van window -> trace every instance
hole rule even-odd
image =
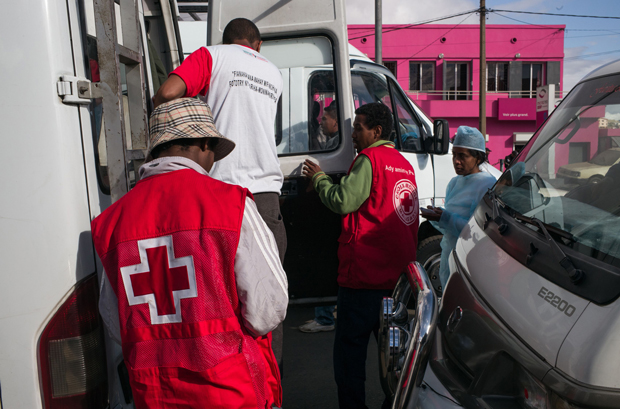
[[[332,43],[326,36],[310,37],[265,41],[261,47],[261,53],[280,69],[283,79],[283,88],[275,123],[277,151],[279,155],[288,155],[312,152],[331,151],[337,149],[340,144],[340,123],[337,106],[338,98],[333,67]]]
[[[423,151],[422,146],[422,136],[420,128],[415,116],[412,111],[411,106],[399,90],[398,86],[391,80],[389,80],[394,102],[394,107],[396,115],[396,119],[394,128],[397,133],[399,145],[401,150],[409,152],[419,152]]]
[[[309,105],[308,110],[309,114],[308,129],[310,147],[310,151],[328,151],[336,149],[340,142],[340,133],[338,127],[338,114],[333,71],[319,71],[311,75],[309,83]]]
[[[353,72],[351,77],[354,103],[355,110],[361,106],[369,103],[378,102],[382,103],[390,109],[390,111],[393,111],[389,88],[388,87],[387,79],[384,75],[377,73],[365,73]],[[396,142],[396,136],[395,129],[393,129],[389,138],[389,141]],[[396,122],[394,115],[393,117],[393,123]]]

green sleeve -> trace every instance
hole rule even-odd
[[[313,181],[315,190],[319,193],[319,196],[324,205],[334,212],[340,214],[347,214],[356,211],[369,198],[372,184],[372,166],[370,161],[367,156],[361,155],[355,162],[349,174],[341,179],[340,184],[334,184],[331,178],[323,173],[317,174]]]

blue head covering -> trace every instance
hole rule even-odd
[[[453,147],[458,147],[470,149],[486,153],[485,148],[485,139],[478,129],[472,127],[464,126],[459,126],[455,137],[453,143]]]

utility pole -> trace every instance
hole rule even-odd
[[[480,84],[479,93],[479,130],[486,139],[486,63],[486,35],[485,31],[486,25],[486,13],[485,0],[480,0],[480,63],[479,80]]]
[[[375,62],[378,64],[382,64],[382,0],[375,0]]]

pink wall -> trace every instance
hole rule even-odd
[[[383,25],[383,61],[397,61],[396,77],[403,90],[409,90],[409,62],[435,62],[435,90],[442,91],[444,62],[466,62],[470,64],[469,81],[469,90],[474,91],[469,100],[445,100],[440,92],[430,95],[424,92],[408,91],[410,98],[432,118],[445,118],[449,120],[451,134],[455,133],[458,126],[465,125],[478,127],[479,106],[479,25],[433,25],[406,27],[402,25]],[[499,61],[545,62],[560,61],[560,91],[562,87],[564,49],[564,25],[535,26],[513,25],[487,25],[486,38],[486,57],[488,62]],[[492,150],[490,163],[495,163],[512,151],[512,132],[534,132],[536,128],[535,98],[509,98],[507,93],[487,93],[487,132],[489,136],[488,147]],[[374,60],[374,25],[350,25],[348,28],[350,43]],[[497,118],[500,112],[512,111],[527,115],[513,116],[515,120]],[[504,99],[501,110],[498,101]]]

